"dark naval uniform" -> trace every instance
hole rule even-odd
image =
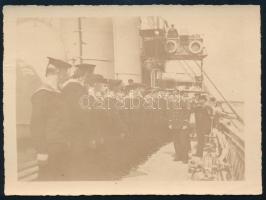
[[[71,146],[73,151],[80,151],[83,147],[83,136],[86,129],[86,124],[85,117],[86,112],[85,108],[82,107],[82,99],[83,95],[86,95],[86,91],[84,87],[78,81],[74,80],[69,80],[64,86],[62,90],[62,96],[65,102],[67,115],[66,121],[67,119],[65,130],[71,137]]]
[[[64,180],[66,177],[66,172],[67,160],[66,156],[69,149],[69,140],[67,136],[64,131],[65,116],[65,107],[64,102],[62,99],[61,92],[57,89],[54,88],[47,83],[38,89],[32,96],[32,105],[31,128],[31,133],[34,145],[37,152],[37,159],[39,162],[40,171],[39,169],[39,180]],[[48,56],[49,62],[46,69],[46,76],[53,75],[58,77],[59,74],[66,74],[67,70],[72,66],[64,61],[49,57]]]
[[[212,116],[212,111],[211,107],[207,106],[198,106],[193,109],[193,110],[195,114],[195,125],[197,136],[198,141],[197,150],[197,156],[202,157],[203,155],[203,150],[205,143],[205,137],[209,135],[211,131],[212,125],[211,114]]]
[[[85,88],[81,83],[76,80],[71,79],[65,85],[62,90],[62,95],[66,104],[67,116],[66,131],[69,136],[70,134],[71,143],[71,151],[69,157],[69,163],[70,161],[68,172],[71,180],[85,180],[88,174],[92,172],[91,165],[90,167],[91,159],[91,152],[88,151],[90,147],[90,141],[92,132],[89,128],[92,126],[93,122],[91,118],[91,114],[86,101],[87,92]]]
[[[95,65],[87,64],[82,64],[76,65],[77,70],[74,76],[75,78],[70,79],[63,85],[62,92],[62,96],[65,102],[66,107],[65,108],[67,113],[65,130],[67,134],[69,134],[71,138],[71,147],[72,153],[77,154],[85,151],[88,145],[87,141],[86,143],[88,132],[88,124],[91,124],[90,119],[88,119],[88,105],[87,90],[85,86],[82,82],[77,79],[82,78],[85,83],[86,75],[92,74],[95,67]]]
[[[186,162],[188,161],[188,152],[190,149],[190,141],[189,137],[190,131],[189,119],[190,117],[191,111],[185,108],[180,108],[182,109],[174,110],[172,111],[171,124],[173,132],[173,140],[176,154],[175,157],[176,160],[180,160]]]
[[[64,106],[60,92],[47,85],[44,85],[33,94],[32,99],[32,107],[31,128],[31,132],[34,144],[38,154],[48,154],[48,160],[46,165],[40,166],[40,174],[39,178],[47,180],[53,179],[64,179],[65,173],[66,157],[64,156],[68,150],[68,139],[63,130],[64,124]]]

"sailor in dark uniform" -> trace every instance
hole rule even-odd
[[[121,102],[117,102],[119,101],[116,99],[119,94],[118,93],[120,92],[121,88],[122,81],[120,80],[109,80],[108,83],[109,89],[108,96],[106,96],[106,103],[108,107],[107,109],[109,114],[109,116],[111,119],[111,123],[112,127],[111,130],[113,133],[114,136],[115,134],[118,138],[123,139],[128,133],[127,134],[128,131],[126,126],[121,117],[120,110],[122,109],[121,106]]]
[[[67,125],[66,130],[71,136],[73,138],[72,143],[73,147],[73,151],[77,151],[82,150],[82,143],[83,143],[82,139],[86,129],[87,125],[86,117],[87,105],[86,99],[87,91],[85,84],[87,77],[91,75],[94,71],[95,65],[87,64],[80,64],[76,66],[76,70],[73,75],[72,78],[67,81],[63,86],[62,90],[62,94],[63,98],[66,103],[66,109],[68,113],[67,118],[68,116],[68,121]]]
[[[71,78],[63,85],[62,92],[62,97],[65,103],[66,114],[65,133],[70,136],[71,151],[69,157],[70,166],[68,170],[69,176],[79,179],[84,175],[84,171],[82,172],[84,164],[81,163],[86,162],[84,158],[88,145],[88,137],[90,134],[88,128],[91,121],[89,118],[87,100],[87,89],[85,83],[87,79],[94,71],[95,65],[87,64],[80,64],[75,66],[76,70]]]
[[[181,104],[181,108],[177,110],[173,110],[172,120],[173,138],[174,145],[175,149],[175,161],[182,161],[185,163],[189,162],[188,161],[188,153],[190,149],[190,137],[189,135],[191,130],[189,121],[191,112],[190,107],[190,105],[188,101],[182,101]]]
[[[48,57],[49,61],[46,71],[46,80],[44,84],[33,94],[32,99],[31,133],[32,137],[37,153],[37,160],[39,161],[40,167],[39,180],[47,180],[64,179],[65,174],[64,169],[67,162],[64,155],[68,149],[68,140],[63,130],[64,116],[64,107],[59,88],[58,89],[59,84],[66,74],[71,65],[61,60],[56,59]]]
[[[92,134],[89,143],[89,150],[87,156],[90,158],[87,164],[88,168],[86,173],[90,179],[96,179],[107,178],[108,174],[109,165],[107,165],[108,159],[106,156],[106,148],[108,142],[107,135],[109,132],[109,126],[110,120],[108,116],[108,105],[106,101],[107,80],[103,76],[99,74],[94,74],[88,82],[90,86],[89,90],[89,94],[88,96],[90,104],[90,123],[88,120],[89,129]]]
[[[211,132],[212,124],[212,118],[211,120],[212,114],[212,108],[208,105],[207,104],[207,97],[203,95],[202,94],[199,98],[199,100],[198,104],[193,110],[193,111],[195,114],[195,126],[197,137],[198,142],[197,147],[197,151],[196,156],[201,157],[203,156],[203,150],[207,140]]]
[[[115,178],[120,174],[126,174],[127,164],[128,153],[125,151],[127,142],[128,130],[126,125],[122,118],[121,111],[122,109],[120,99],[116,99],[120,92],[122,85],[122,80],[116,80],[108,79],[108,85],[109,89],[108,94],[105,99],[105,103],[107,106],[106,113],[107,111],[107,117],[106,121],[104,125],[106,126],[107,130],[106,129],[105,139],[106,143],[105,144],[106,162],[108,162],[108,166],[110,171],[111,178]]]
[[[168,118],[167,101],[166,92],[164,90],[160,90],[158,98],[159,98],[158,103],[159,121],[158,120],[159,126],[159,133],[158,140],[165,141],[168,139],[169,139],[170,133],[169,135],[168,122]]]
[[[102,146],[103,145],[105,141],[104,140],[106,129],[106,127],[102,125],[103,121],[105,124],[106,120],[105,120],[107,117],[107,113],[106,108],[107,110],[107,104],[105,103],[105,99],[107,87],[107,81],[103,76],[99,74],[95,74],[92,78],[91,80],[91,84],[92,88],[90,88],[89,95],[90,103],[92,111],[92,118],[93,123],[91,128],[93,129],[95,140],[97,148]]]

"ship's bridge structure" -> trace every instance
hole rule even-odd
[[[175,81],[177,85],[194,86],[202,87],[203,76],[202,74],[203,60],[207,55],[206,50],[204,46],[203,39],[199,34],[190,35],[186,33],[183,33],[174,27],[170,27],[167,21],[160,17],[143,17],[141,20],[140,34],[142,38],[142,63],[143,81],[147,84],[151,84],[152,87],[156,87],[161,86],[163,81],[171,79]]]

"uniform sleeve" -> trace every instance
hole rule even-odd
[[[46,134],[45,130],[47,118],[46,120],[46,113],[45,102],[47,99],[45,98],[46,94],[42,92],[40,92],[40,93],[33,96],[32,101],[32,106],[31,125],[31,134],[33,141],[35,149],[36,147],[37,153],[47,153],[46,144]]]
[[[63,96],[63,97],[67,102],[68,106],[69,106],[76,111],[80,110],[82,108],[80,104],[80,99],[81,101],[82,96],[86,94],[85,88],[83,88],[80,84],[76,83],[69,83],[68,85],[64,87],[62,92]]]

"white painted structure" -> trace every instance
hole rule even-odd
[[[141,82],[141,62],[140,58],[141,44],[141,39],[139,35],[139,29],[140,21],[138,17],[132,18],[113,18],[113,22],[114,44],[115,72],[116,78],[123,80],[126,83],[128,79],[132,79],[136,82]]]

